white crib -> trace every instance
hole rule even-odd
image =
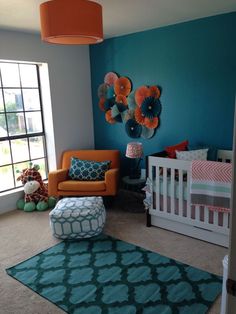
[[[223,213],[209,210],[207,206],[194,206],[190,204],[190,170],[191,162],[174,159],[152,156],[148,156],[148,176],[151,180],[151,189],[152,201],[147,214],[147,226],[153,225],[206,241],[223,246],[229,247],[229,213]],[[218,150],[217,156],[217,160],[223,162],[231,162],[232,158],[232,151]]]

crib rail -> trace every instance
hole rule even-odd
[[[200,239],[210,238],[205,235],[202,238],[201,234],[205,231],[214,233],[211,236],[215,233],[226,237],[224,240],[229,236],[229,214],[209,210],[209,208],[205,206],[192,206],[190,200],[190,170],[191,162],[166,158],[149,156],[149,166],[148,175],[152,182],[152,197],[153,201],[149,213],[155,217],[159,217],[159,218],[171,221],[173,226],[173,222],[184,224],[182,227],[184,229],[186,225],[196,228],[193,233],[197,235]],[[211,241],[218,244],[218,238],[215,242]],[[179,229],[174,231],[180,232]],[[186,234],[183,229],[182,233]]]
[[[229,150],[218,150],[217,153],[217,161],[222,162],[228,162],[228,163],[232,162],[233,154],[233,152]]]

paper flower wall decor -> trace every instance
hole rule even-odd
[[[135,109],[137,105],[135,99],[135,92],[133,92],[135,91],[131,92],[129,96],[127,98],[128,106],[129,110],[135,110]]]
[[[120,103],[115,103],[115,104],[111,109],[112,116],[115,120],[117,122],[122,122],[124,120],[125,112],[126,110],[127,112],[127,108],[124,104]]]
[[[107,110],[109,111],[106,111],[105,116],[106,121],[111,124],[114,124],[116,122],[115,119],[113,119],[111,114],[111,110]]]
[[[128,102],[127,97],[126,97],[123,95],[117,95],[115,100],[116,100],[117,103],[120,103],[126,106],[128,105]]]
[[[147,126],[142,126],[142,130],[141,137],[145,139],[149,139],[149,138],[153,137],[154,133],[155,133],[155,129],[151,129],[146,127]]]
[[[124,77],[121,77],[117,79],[114,84],[114,88],[116,95],[121,95],[128,96],[130,93],[132,88],[131,83],[131,82],[128,78]]]
[[[113,124],[117,122],[121,123],[125,121],[126,111],[128,111],[128,105],[127,96],[130,94],[132,87],[131,81],[125,77],[120,77],[114,72],[108,72],[104,78],[104,82],[98,87],[98,91],[99,103],[98,103],[100,110],[105,111],[105,119],[108,123]]]
[[[143,101],[146,97],[150,96],[150,89],[146,86],[142,86],[138,88],[135,92],[135,100],[136,104],[140,107]]]
[[[142,137],[148,139],[154,136],[156,130],[160,124],[160,116],[162,107],[160,101],[161,91],[158,86],[148,86],[144,85],[138,88],[134,91],[132,91],[132,84],[129,78],[123,76],[119,77],[117,73],[113,72],[108,72],[104,78],[104,82],[98,88],[98,93],[99,101],[98,105],[101,111],[105,112],[105,119],[108,123],[113,124],[117,122],[120,123],[125,123],[125,129],[128,136],[134,138]]]
[[[142,129],[141,125],[136,122],[137,121],[133,119],[129,119],[126,123],[125,125],[126,133],[127,133],[129,137],[134,138],[138,138],[140,137],[142,132]]]
[[[135,119],[140,125],[144,126],[149,129],[156,129],[159,125],[159,118],[161,111],[161,103],[159,99],[160,95],[161,95],[160,88],[156,86],[140,86],[135,92],[135,101],[137,105],[135,109]],[[146,129],[143,129],[143,136],[147,136],[147,134]],[[149,131],[148,135],[149,137],[151,133]],[[154,133],[154,131],[152,135],[153,137]]]
[[[104,83],[108,85],[109,86],[113,86],[115,82],[118,78],[118,75],[114,72],[109,72],[105,75],[104,82]]]
[[[107,88],[106,97],[108,99],[115,97],[116,95],[115,96],[114,86],[111,86]]]
[[[99,106],[100,110],[105,111],[105,107],[104,106],[106,99],[103,97],[101,97],[99,101]]]
[[[159,99],[155,99],[154,97],[148,97],[144,99],[141,105],[141,111],[143,116],[149,118],[149,119],[153,119],[155,117],[159,116],[161,111],[161,105]]]
[[[110,98],[106,99],[105,98],[104,107],[105,111],[107,111],[111,109],[115,103],[115,97]]]
[[[161,93],[159,87],[155,86],[151,86],[150,88],[149,86],[150,96],[155,98],[159,98]]]
[[[140,107],[137,107],[134,112],[135,119],[140,125],[144,125],[144,119],[145,119],[144,115],[143,115]]]
[[[105,98],[107,94],[108,85],[107,85],[104,83],[102,84],[98,87],[98,96],[99,98],[103,97]]]

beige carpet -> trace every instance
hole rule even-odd
[[[14,211],[6,214],[0,215],[0,314],[58,314],[64,312],[48,301],[38,295],[6,274],[5,269],[20,262],[57,243],[59,241],[52,237],[49,226],[48,212],[39,212],[27,213],[19,211]],[[222,260],[228,251],[224,248],[154,227],[148,228],[145,227],[145,214],[141,213],[131,213],[115,209],[107,211],[107,221],[105,229],[105,233],[126,241],[157,252],[164,255],[213,273],[221,275],[223,271],[222,266]],[[209,313],[220,314],[220,297],[216,302]]]

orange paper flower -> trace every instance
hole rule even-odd
[[[151,119],[145,117],[144,121],[144,125],[148,128],[149,128],[153,129],[157,127],[159,123],[159,121],[158,117],[153,117],[155,118]]]
[[[135,110],[135,114],[134,112],[136,122],[140,124],[140,125],[144,125],[145,118],[144,115],[143,115],[140,107],[137,107]]]
[[[146,86],[142,86],[138,88],[135,93],[135,100],[138,106],[140,107],[142,103],[145,98],[150,96],[150,89]]]
[[[156,86],[152,86],[149,88],[150,92],[150,96],[155,98],[159,98],[161,93],[159,88]]]
[[[128,78],[124,77],[121,77],[117,79],[114,84],[114,88],[116,95],[121,95],[128,96],[130,94],[132,86],[131,87],[131,82]]]
[[[108,110],[105,114],[105,118],[108,123],[112,124],[116,123],[115,119],[112,118],[111,114],[111,110]]]
[[[104,104],[106,100],[104,97],[101,97],[99,101],[99,105],[98,103],[100,110],[105,111]]]
[[[116,100],[117,103],[120,103],[127,106],[128,104],[126,96],[122,95],[117,95],[115,100]]]

